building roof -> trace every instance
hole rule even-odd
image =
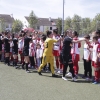
[[[57,21],[57,19],[52,19],[52,22],[49,21],[49,18],[38,18],[38,20],[37,25],[40,26],[52,26],[52,23],[56,23]],[[29,17],[26,17],[25,15],[26,20],[29,22]]]
[[[9,23],[13,23],[14,19],[14,18],[9,15],[5,14],[0,14],[0,19],[2,19],[6,22]]]

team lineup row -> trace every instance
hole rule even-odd
[[[38,74],[41,75],[43,75],[41,73],[42,69],[46,70],[46,66],[47,64],[49,65],[49,69],[52,73],[52,77],[57,77],[57,75],[55,75],[54,64],[54,58],[55,56],[56,67],[56,71],[57,73],[61,73],[63,74],[62,78],[63,80],[67,80],[66,75],[65,77],[67,68],[69,66],[70,69],[68,74],[67,75],[71,76],[73,81],[77,81],[77,79],[79,68],[78,63],[80,59],[80,55],[79,48],[81,48],[81,42],[84,41],[85,41],[84,48],[84,53],[83,57],[84,63],[84,73],[83,78],[86,78],[86,80],[92,80],[92,68],[93,65],[95,76],[95,80],[94,78],[93,84],[97,84],[99,82],[100,78],[100,36],[100,32],[99,30],[95,32],[92,40],[90,43],[90,36],[88,35],[81,39],[78,38],[78,33],[75,31],[67,30],[64,34],[64,36],[59,36],[57,30],[55,29],[54,28],[53,32],[49,31],[47,31],[47,34],[40,34],[37,32],[29,33],[28,31],[26,32],[22,31],[18,34],[12,34],[12,36],[9,32],[5,32],[1,34],[0,35],[0,61],[2,57],[2,59],[4,59],[5,64],[8,64],[9,67],[11,59],[13,62],[13,67],[14,65],[16,69],[17,68],[18,58],[18,53],[22,65],[22,69],[27,69],[26,70],[26,72],[29,72],[29,65],[31,68],[35,68],[38,70]],[[4,58],[1,56],[3,56],[4,53]],[[92,63],[92,67],[91,64],[91,62]],[[25,68],[24,67],[25,64]]]

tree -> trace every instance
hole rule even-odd
[[[5,31],[5,22],[3,18],[0,18],[0,32]]]
[[[94,30],[100,29],[100,14],[97,14],[94,18],[91,23],[91,31],[96,31]]]
[[[71,28],[71,24],[72,20],[70,17],[67,17],[65,21],[64,31],[65,29],[65,31]]]
[[[82,22],[81,26],[82,32],[80,33],[84,33],[87,34],[91,32],[91,19],[89,18],[82,18]]]
[[[47,31],[49,30],[49,27],[47,25],[45,28],[45,34],[46,32]]]
[[[96,30],[96,20],[94,18],[91,23],[91,32]]]
[[[37,17],[33,11],[32,10],[29,16],[29,21],[30,27],[36,29],[36,25],[38,20],[37,21]]]
[[[76,31],[79,33],[80,33],[81,29],[81,17],[77,15],[74,15],[74,17],[72,19],[71,27]]]
[[[62,32],[62,18],[58,18],[57,21],[57,25],[58,33],[61,34]]]
[[[12,31],[15,32],[19,32],[23,27],[23,25],[21,21],[17,19],[13,22],[12,29]]]

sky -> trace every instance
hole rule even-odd
[[[62,17],[63,1],[64,0],[0,0],[0,14],[11,14],[9,15],[13,14],[13,17],[16,19],[20,19],[21,21],[24,17],[25,16],[29,16],[30,12],[33,10],[37,17],[47,18],[52,17],[50,18],[55,18]],[[65,0],[65,6],[64,4],[65,10],[65,15],[64,13],[65,18],[69,16],[72,17],[73,17],[74,14],[77,14],[81,16],[82,17],[89,17],[91,18],[96,17],[94,16],[100,12],[100,0]]]

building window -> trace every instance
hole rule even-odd
[[[37,30],[40,30],[40,26],[37,26]]]
[[[52,30],[52,27],[50,27],[50,30]]]
[[[9,28],[9,26],[10,25],[6,24],[6,28]]]
[[[10,29],[12,27],[10,23],[9,26]]]

